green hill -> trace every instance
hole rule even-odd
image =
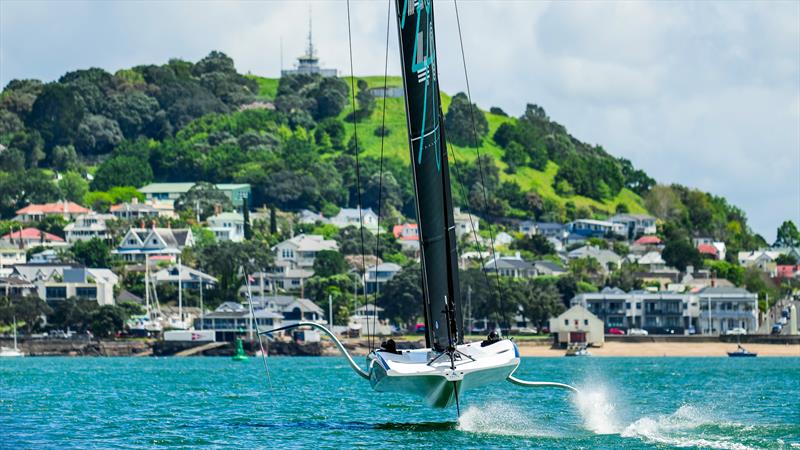
[[[588,208],[596,214],[613,214],[620,204],[631,213],[647,213],[641,197],[629,189],[625,188],[611,198],[600,201],[581,195],[562,196],[557,194],[553,186],[559,167],[555,162],[549,161],[544,171],[526,167],[519,168],[515,174],[506,174],[507,165],[502,159],[505,150],[491,138],[502,123],[516,123],[518,119],[481,110],[488,122],[489,131],[479,148],[481,155],[492,155],[501,171],[501,179],[515,182],[524,191],[536,191],[544,198],[553,200],[562,206],[571,201],[577,208],[583,207]],[[406,117],[403,100],[399,98],[386,98],[385,126],[392,132],[384,139],[384,156],[406,161],[409,157],[408,150]],[[383,97],[377,96],[375,110],[368,118],[357,124],[359,132],[359,144],[366,156],[379,158],[382,138],[373,131],[380,127],[383,119],[382,112]],[[279,79],[254,76],[248,77],[258,82],[260,99],[273,101],[276,95]],[[457,161],[474,162],[477,155],[476,148],[452,145]],[[365,76],[356,78],[367,82],[370,88],[382,88],[384,84],[384,76]],[[385,80],[388,87],[402,87],[402,77],[393,76]],[[442,97],[443,108],[446,113],[452,97],[443,92]],[[338,117],[343,120],[353,111],[349,103]],[[346,127],[349,139],[352,135],[352,123]],[[349,76],[344,79],[349,84]]]

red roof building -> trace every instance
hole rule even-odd
[[[48,216],[61,216],[69,220],[73,219],[79,215],[90,213],[89,209],[77,204],[73,202],[59,202],[54,203],[38,204],[30,204],[16,212],[15,220],[23,222],[41,221]]]
[[[393,235],[398,239],[406,241],[419,241],[419,234],[418,225],[413,223],[404,224],[396,225],[393,228]]]
[[[714,259],[718,259],[718,250],[713,245],[709,244],[701,244],[697,246],[697,249],[701,254],[713,257]]]
[[[660,245],[662,242],[660,238],[654,235],[647,235],[641,237],[634,242],[635,244],[642,245]]]
[[[38,246],[63,246],[67,245],[63,238],[53,234],[42,231],[38,229],[29,227],[18,231],[14,231],[1,237],[0,242],[11,246],[15,246],[23,248],[28,248]]]
[[[777,265],[776,270],[776,278],[781,279],[786,279],[797,278],[800,274],[800,265]]]

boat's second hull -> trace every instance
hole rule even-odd
[[[372,355],[369,372],[371,385],[376,391],[409,393],[422,396],[430,406],[445,407],[453,404],[457,395],[467,390],[488,384],[504,381],[512,374],[519,364],[520,360],[516,346],[510,341],[504,340],[483,348],[479,343],[462,345],[456,348],[464,355],[452,364],[448,355],[442,356],[434,362],[430,362],[431,353],[429,349],[413,350],[400,355],[391,354],[379,351]]]

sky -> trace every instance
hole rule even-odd
[[[588,1],[556,2],[517,0],[460,0],[458,6],[472,99],[484,108],[497,105],[513,116],[521,114],[527,102],[543,106],[552,119],[564,125],[578,139],[602,146],[613,155],[627,158],[662,183],[678,183],[723,196],[746,212],[751,227],[771,242],[780,223],[788,218],[800,224],[800,1],[679,2]],[[323,65],[349,74],[347,4],[344,0],[200,1],[74,1],[0,0],[0,85],[16,78],[35,78],[51,82],[69,70],[99,66],[109,71],[141,64],[161,64],[174,57],[195,61],[216,49],[232,56],[239,71],[274,77],[304,52],[311,14],[314,42]],[[354,70],[357,75],[383,75],[386,46],[388,0],[351,0],[350,5]],[[454,3],[448,0],[435,1],[440,81],[445,92],[454,93],[466,90]],[[392,18],[389,29],[389,74],[400,74],[396,25]]]

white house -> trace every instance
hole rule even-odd
[[[140,203],[136,197],[134,197],[129,204],[128,202],[110,206],[110,213],[116,218],[122,220],[142,220],[155,218],[159,216],[159,209],[151,203]]]
[[[131,228],[125,235],[116,249],[112,253],[119,255],[126,261],[144,261],[146,256],[164,256],[173,257],[181,253],[183,248],[195,245],[191,229],[151,228]]]
[[[95,238],[105,241],[109,239],[109,235],[106,223],[106,221],[115,219],[114,215],[95,213],[90,213],[77,216],[74,222],[67,224],[64,228],[64,232],[66,237],[66,241],[71,244],[80,241],[86,241]]]
[[[208,229],[213,233],[218,241],[227,241],[240,242],[244,240],[244,218],[242,214],[234,212],[224,212],[207,217]]]
[[[500,275],[515,278],[530,278],[537,275],[534,265],[526,261],[521,257],[518,251],[514,256],[500,256],[496,258],[491,258],[482,266],[485,272],[496,272]]]
[[[699,326],[704,334],[723,334],[727,331],[736,328],[743,328],[749,333],[754,333],[758,327],[758,295],[741,288],[731,287],[707,287],[697,293],[699,304]]]
[[[13,265],[26,263],[26,253],[25,249],[22,249],[17,246],[11,246],[7,244],[2,244],[0,247],[0,267],[7,267]]]
[[[656,251],[652,251],[647,253],[638,259],[637,263],[642,267],[648,271],[653,272],[662,270],[666,268],[666,263],[663,259],[660,253]]]
[[[632,239],[638,236],[651,234],[655,234],[657,230],[656,225],[656,218],[646,214],[618,214],[609,218],[609,221],[615,224],[620,224],[624,226],[627,236]]]
[[[202,283],[203,289],[208,289],[216,286],[217,282],[216,278],[201,271],[187,266],[176,264],[162,269],[156,272],[151,276],[155,283],[167,283],[178,287],[179,280],[183,289],[198,291]]]
[[[474,233],[478,233],[480,230],[480,218],[474,214],[470,213],[465,213],[460,210],[460,206],[453,209],[454,220],[456,235],[459,240],[463,235],[468,235],[472,236],[474,227]]]
[[[338,251],[338,245],[336,241],[324,239],[322,235],[312,235],[300,234],[282,242],[273,247],[276,257],[276,265],[291,268],[312,268],[317,252],[325,250],[329,250]]]
[[[382,286],[394,277],[398,273],[403,269],[400,265],[393,263],[382,263],[375,266],[375,265],[367,267],[364,275],[366,292],[369,294],[382,290]]]
[[[59,201],[60,202],[41,204],[31,204],[16,211],[16,217],[12,220],[23,222],[37,222],[42,220],[47,217],[54,216],[62,217],[68,220],[72,220],[79,215],[90,213],[89,209],[70,201],[65,202]]]
[[[36,286],[36,292],[41,299],[50,302],[62,301],[72,297],[94,300],[100,305],[115,305],[114,289],[120,280],[111,270],[103,268],[75,268],[70,265],[58,264],[52,265],[18,265],[13,268],[14,274]]]
[[[567,255],[569,259],[575,259],[591,257],[597,260],[602,266],[604,271],[608,272],[620,266],[622,258],[611,250],[604,249],[594,246],[584,246],[571,251]]]
[[[550,332],[555,335],[558,343],[563,344],[584,344],[592,346],[602,346],[604,342],[604,328],[603,321],[589,311],[585,307],[578,305],[574,305],[566,311],[555,318],[551,318],[549,322]]]
[[[36,228],[29,227],[17,231],[13,231],[5,235],[0,238],[0,244],[4,247],[16,247],[25,249],[29,249],[38,246],[50,248],[61,248],[70,246],[62,238],[53,234],[42,231]]]
[[[361,209],[359,213],[359,208],[343,208],[333,217],[326,222],[339,228],[345,228],[349,226],[359,227],[360,224],[363,223],[364,228],[374,233],[378,230],[378,216],[371,208]]]

